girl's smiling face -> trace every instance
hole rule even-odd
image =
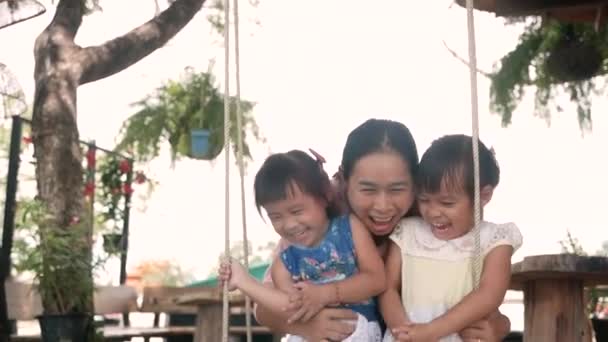
[[[278,234],[292,244],[309,247],[317,245],[323,238],[329,226],[329,221],[326,211],[327,203],[324,201],[302,191],[298,185],[293,182],[286,191],[287,195],[285,199],[274,201],[263,205],[273,227]]]

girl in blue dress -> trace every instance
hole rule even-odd
[[[277,312],[289,309],[294,311],[288,322],[306,322],[325,307],[330,306],[349,308],[357,313],[356,330],[346,341],[381,341],[380,317],[373,298],[384,291],[386,282],[383,264],[370,233],[354,215],[338,216],[333,204],[330,180],[319,161],[298,149],[285,153],[278,153],[268,157],[255,177],[255,199],[258,210],[264,209],[274,229],[281,237],[289,242],[289,246],[281,252],[270,268],[275,287],[265,286],[249,275],[242,265],[235,261],[222,263],[220,270],[220,279],[228,284],[229,290],[239,289],[258,303]],[[304,341],[300,336],[288,336],[289,342]]]

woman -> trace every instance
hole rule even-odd
[[[386,257],[389,236],[403,217],[415,214],[415,195],[413,186],[418,164],[418,155],[416,145],[408,128],[400,123],[388,120],[369,119],[349,134],[343,152],[340,170],[337,175],[338,195],[345,195],[344,201],[348,209],[361,220],[374,237],[377,249],[382,256]],[[355,313],[345,310],[328,308],[323,310],[307,323],[286,324],[293,312],[277,313],[260,306],[255,309],[257,321],[261,324],[269,327],[275,332],[295,334],[305,337],[308,341],[333,340],[343,340],[353,332],[353,326],[344,321],[356,319]],[[480,321],[460,333],[465,341],[476,342],[480,341],[489,342],[499,341],[511,330],[508,318],[497,312],[486,320]],[[285,243],[280,241],[278,249],[285,248]],[[272,280],[267,278],[267,284],[272,287]]]

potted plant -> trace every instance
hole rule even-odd
[[[192,157],[197,159],[208,158],[210,149],[209,141],[211,132],[207,129],[203,128],[195,128],[191,130],[191,153]]]
[[[100,159],[96,170],[99,175],[100,183],[96,188],[94,181],[94,176],[87,181],[85,187],[85,196],[90,197],[95,196],[95,203],[94,208],[96,209],[95,222],[96,233],[101,233],[103,240],[103,247],[105,252],[112,255],[120,254],[124,250],[123,231],[125,222],[124,220],[130,205],[130,198],[134,192],[133,185],[139,185],[147,183],[148,189],[148,196],[153,188],[153,182],[141,171],[133,172],[133,160],[117,155],[107,155]],[[90,162],[89,165],[96,165]]]
[[[608,71],[605,61],[608,57],[608,45],[604,38],[608,32],[608,26],[604,25],[597,28],[591,23],[569,23],[538,16],[511,21],[507,23],[524,26],[516,46],[501,58],[494,71],[488,74],[491,80],[490,98],[491,110],[500,115],[504,126],[511,124],[513,113],[523,98],[526,88],[530,86],[535,87],[535,114],[549,122],[552,110],[558,112],[563,111],[563,106],[557,102],[558,95],[565,93],[575,105],[580,127],[584,130],[591,128],[591,98],[602,89],[598,85],[598,78],[605,76]]]
[[[96,217],[97,225],[102,227],[103,243],[104,250],[109,254],[120,254],[123,248],[122,226],[124,221],[127,197],[132,194],[131,174],[133,166],[131,160],[122,158],[115,156],[105,156],[99,164],[98,171],[100,174],[101,186],[97,192],[96,201],[102,208],[101,215]]]
[[[602,39],[596,30],[592,29],[587,29],[589,26],[560,23],[556,28],[556,37],[552,45],[548,50],[548,55],[546,58],[546,69],[548,74],[557,82],[577,82],[589,79],[595,76],[601,69],[604,58],[602,48]]]
[[[92,257],[89,252],[89,241],[83,237],[87,236],[83,230],[90,229],[90,225],[84,220],[80,222],[76,219],[69,227],[60,230],[50,226],[48,212],[42,202],[35,200],[19,202],[16,226],[16,238],[14,244],[14,269],[20,273],[29,273],[33,276],[34,284],[42,299],[44,311],[38,318],[43,342],[78,342],[86,340],[86,336],[93,321],[93,313],[83,313],[83,308],[87,308],[91,298],[93,283],[69,275],[90,272],[103,263],[103,259],[93,263]],[[67,287],[71,289],[69,294],[57,290]]]
[[[164,83],[151,94],[133,105],[138,109],[122,126],[117,151],[128,151],[137,157],[137,161],[149,161],[159,155],[161,143],[168,141],[173,162],[183,157],[207,160],[213,160],[220,154],[224,146],[224,95],[217,87],[212,71],[213,62],[207,72],[198,72],[188,66],[180,80],[170,80]],[[239,153],[236,142],[240,129],[243,145],[242,155],[247,159],[252,158],[247,141],[252,135],[254,139],[264,141],[260,133],[253,114],[254,103],[243,99],[240,102],[242,121],[240,127],[236,124],[237,112],[237,99],[230,96],[230,138],[235,156]]]
[[[600,298],[608,297],[608,288],[604,287],[588,287],[585,291],[584,297],[586,300],[586,310],[596,337],[596,341],[608,341],[608,318],[599,318],[596,311]],[[568,231],[565,239],[559,242],[563,253],[567,253],[585,256],[588,255],[584,250],[577,239],[573,237],[569,231]],[[602,246],[602,250],[598,251],[595,255],[602,256],[608,256],[608,241],[605,241]]]

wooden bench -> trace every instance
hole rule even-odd
[[[97,288],[94,295],[95,309],[95,315],[105,315],[127,313],[149,313],[154,315],[152,327],[125,326],[103,326],[102,331],[106,341],[127,341],[135,337],[143,337],[145,342],[154,337],[165,338],[175,336],[194,336],[198,325],[200,330],[201,324],[186,326],[160,326],[160,314],[170,315],[174,314],[197,315],[200,311],[196,305],[185,305],[180,302],[180,298],[210,293],[213,295],[209,298],[217,302],[221,307],[221,300],[217,300],[217,289],[197,287],[190,288],[180,287],[144,287],[141,307],[137,305],[138,294],[134,288],[127,286],[103,286]],[[11,281],[6,283],[8,313],[10,319],[18,321],[26,321],[35,320],[37,316],[42,314],[42,308],[41,299],[37,290],[32,285]],[[40,342],[39,329],[34,332],[27,334],[18,333],[11,337],[12,341],[19,342]],[[241,299],[232,300],[231,313],[235,315],[244,313]],[[241,326],[230,326],[230,335],[246,335],[246,327]],[[252,326],[252,334],[270,334],[269,328],[258,326]],[[210,330],[216,328],[211,320],[204,322]]]

